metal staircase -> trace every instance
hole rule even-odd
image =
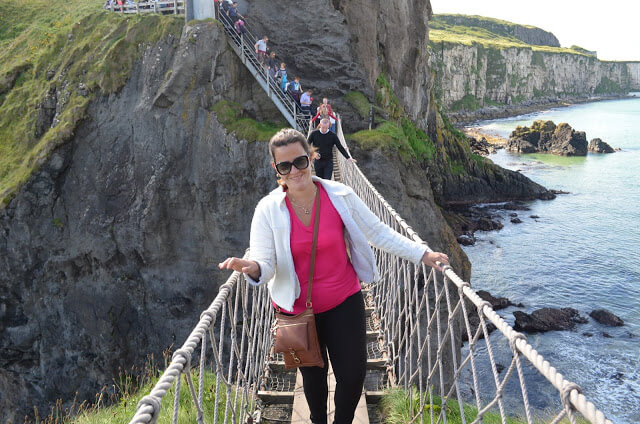
[[[228,43],[232,49],[240,58],[243,63],[285,118],[292,127],[306,134],[309,127],[308,117],[302,113],[297,103],[286,93],[282,91],[276,81],[269,76],[268,69],[263,66],[256,55],[254,50],[254,46],[257,41],[256,37],[250,30],[249,25],[245,23],[246,33],[241,36],[237,32],[234,27],[234,22],[226,15],[222,9],[216,8],[216,15],[218,20],[222,23],[226,33]]]

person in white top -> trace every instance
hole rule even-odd
[[[293,311],[301,292],[299,275],[304,275],[304,265],[311,249],[311,235],[305,228],[312,227],[312,220],[320,219],[319,224],[316,264],[330,260],[333,266],[314,268],[314,281],[323,276],[323,284],[313,284],[312,294],[316,324],[325,367],[299,367],[303,377],[304,391],[310,410],[312,424],[327,424],[327,387],[328,357],[331,362],[337,384],[335,391],[335,424],[352,423],[356,407],[362,392],[367,362],[364,302],[359,282],[372,282],[380,279],[371,245],[404,258],[416,264],[423,263],[439,271],[449,263],[447,254],[430,251],[426,245],[417,243],[399,234],[382,222],[362,201],[351,188],[338,182],[312,178],[310,162],[314,155],[302,133],[292,129],[282,129],[270,141],[271,165],[280,177],[280,186],[262,199],[256,207],[251,225],[249,259],[230,257],[219,264],[219,269],[230,269],[244,273],[248,283],[255,285],[266,283],[274,304],[286,311]],[[343,290],[349,290],[338,304],[316,313],[316,296],[326,297]],[[325,199],[320,203],[320,216],[315,216],[314,205],[317,194]],[[347,255],[345,238],[350,248]]]
[[[268,58],[268,56],[267,52],[268,48],[267,44],[269,40],[267,36],[265,35],[264,37],[256,42],[254,46],[256,55],[257,55],[258,59],[263,66],[264,66]]]

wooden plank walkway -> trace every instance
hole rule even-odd
[[[310,423],[310,413],[303,389],[302,376],[299,370],[297,372],[296,383],[294,391],[294,399],[291,424],[306,424]],[[329,370],[328,374],[329,382],[329,393],[327,409],[328,413],[327,422],[332,424],[335,412],[334,405],[335,386],[336,384],[331,364],[329,364]],[[356,409],[353,424],[369,424],[369,419],[365,395],[363,391]]]

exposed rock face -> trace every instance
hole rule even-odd
[[[563,103],[585,101],[595,96],[624,95],[628,92],[640,89],[640,63],[604,62],[594,57],[568,53],[564,54],[545,53],[527,48],[511,48],[501,49],[445,43],[431,46],[432,52],[429,62],[430,68],[436,70],[434,89],[437,97],[453,122],[468,122],[478,119],[489,119],[530,112],[551,105],[559,105]]]
[[[16,419],[36,406],[43,412],[54,399],[90,398],[117,375],[119,369],[141,364],[149,353],[158,356],[170,343],[181,344],[228,275],[217,270],[216,264],[227,255],[241,255],[248,244],[250,219],[258,199],[276,186],[265,143],[241,141],[226,132],[209,108],[223,97],[248,106],[258,118],[277,119],[278,113],[227,45],[223,31],[213,22],[186,28],[180,40],[168,39],[147,50],[132,72],[127,85],[117,94],[96,100],[88,107],[88,117],[76,130],[73,138],[53,153],[0,214],[0,402],[1,420]],[[386,199],[434,249],[446,251],[463,279],[470,279],[470,264],[443,219],[423,169],[416,162],[407,168],[396,159],[378,151],[363,153],[352,147],[359,164]]]
[[[576,324],[589,322],[586,318],[581,316],[578,311],[572,308],[564,308],[560,309],[548,308],[543,308],[533,312],[532,314],[528,314],[521,311],[512,312],[516,319],[514,327],[515,331],[534,332],[545,332],[555,330],[570,330],[574,328]]]
[[[51,126],[56,112],[57,97],[55,87],[52,87],[39,105],[37,105],[35,136],[38,138],[42,136]]]
[[[587,152],[587,147],[586,134],[581,131],[574,131],[569,124],[562,123],[556,126],[552,121],[535,121],[530,128],[518,126],[511,134],[505,149],[520,153],[532,153],[539,152],[565,156],[585,156]]]
[[[228,275],[217,270],[216,264],[227,255],[241,255],[248,244],[249,224],[256,201],[276,185],[265,144],[241,141],[226,133],[208,108],[224,94],[239,102],[252,99],[265,114],[277,113],[231,51],[227,50],[224,35],[214,23],[187,29],[181,41],[168,39],[145,52],[141,63],[136,65],[126,86],[117,94],[91,103],[86,121],[78,127],[73,140],[57,150],[0,214],[0,421],[22,418],[36,404],[41,412],[56,399],[72,400],[77,390],[81,399],[92,399],[102,386],[110,384],[119,371],[143,363],[147,354],[154,353],[156,358],[172,343],[181,344]],[[170,68],[173,77],[163,82]]]
[[[432,14],[429,0],[407,0],[400,2],[381,2],[377,0],[354,2],[340,0],[324,1],[303,0],[293,4],[285,0],[256,0],[250,2],[247,14],[255,18],[251,22],[259,33],[269,35],[271,49],[287,63],[289,72],[300,76],[304,88],[313,88],[315,100],[328,96],[336,110],[343,115],[347,133],[367,126],[366,120],[359,117],[341,97],[350,90],[362,91],[370,100],[374,100],[375,82],[381,71],[385,72],[398,97],[411,117],[425,126],[432,80],[428,69],[426,52],[428,37],[427,21]],[[283,26],[283,16],[287,17]]]
[[[535,45],[556,47],[560,47],[559,41],[553,33],[544,30],[540,28],[509,23],[504,21],[481,19],[477,17],[465,15],[458,15],[438,14],[437,19],[448,23],[454,25],[471,26],[484,28],[494,33],[502,35],[514,37],[528,44]]]
[[[592,311],[589,315],[595,320],[600,323],[604,325],[613,326],[624,326],[624,321],[620,318],[611,312],[605,309],[597,309]]]
[[[588,151],[595,153],[614,153],[615,150],[607,143],[603,141],[599,138],[593,138],[589,143],[588,147]]]

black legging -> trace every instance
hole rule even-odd
[[[364,302],[362,293],[358,292],[333,309],[315,315],[319,340],[325,364],[325,368],[315,367],[300,367],[303,378],[305,395],[311,414],[310,418],[313,424],[327,424],[327,401],[328,393],[327,376],[328,372],[327,349],[330,357],[336,383],[335,398],[335,424],[352,424],[356,408],[363,389],[367,362]]]
[[[314,167],[317,177],[330,180],[332,178],[333,168],[333,159],[331,158],[326,160],[322,159],[318,159],[314,161]]]

